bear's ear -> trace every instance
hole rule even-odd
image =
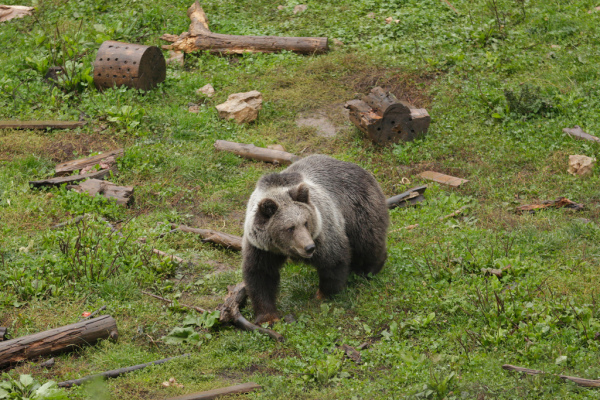
[[[277,203],[273,200],[269,198],[266,198],[261,201],[258,206],[258,210],[261,216],[266,218],[267,219],[268,219],[274,215],[278,208],[278,207]]]
[[[293,201],[301,202],[304,203],[308,203],[309,199],[309,190],[308,186],[303,183],[302,183],[294,188],[290,189],[289,194]]]

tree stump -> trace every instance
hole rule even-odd
[[[95,85],[99,90],[122,85],[132,88],[150,90],[166,79],[166,62],[162,53],[158,47],[112,41],[105,41],[99,48],[95,62],[93,76]]]
[[[96,318],[38,333],[10,340],[0,342],[0,368],[29,359],[47,355],[54,354],[73,349],[83,345],[91,345],[101,339],[116,339],[118,336],[116,321],[109,315],[105,315]]]
[[[345,106],[349,111],[349,119],[375,143],[380,144],[396,143],[400,141],[411,141],[427,133],[431,118],[425,109],[418,109],[409,103],[397,99],[392,93],[386,92],[380,87],[376,87],[361,100],[353,100],[346,102]]]

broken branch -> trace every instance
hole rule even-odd
[[[209,229],[203,229],[193,228],[188,226],[175,224],[171,224],[171,228],[179,230],[184,232],[193,233],[200,235],[202,239],[202,242],[208,242],[220,245],[232,250],[241,251],[242,245],[242,238],[238,236],[232,235]]]
[[[172,398],[166,400],[203,400],[214,399],[218,397],[233,394],[248,393],[257,389],[261,389],[261,386],[251,382],[238,385],[206,391],[193,393]]]
[[[233,153],[244,158],[280,164],[290,164],[300,159],[301,157],[282,151],[258,147],[252,144],[245,144],[221,140],[217,140],[214,145],[216,150],[232,152]]]
[[[600,380],[593,380],[576,377],[571,376],[563,375],[548,374],[549,375],[557,376],[565,380],[568,380],[573,382],[580,386],[591,387],[600,387]],[[543,371],[539,370],[531,369],[506,364],[501,367],[506,370],[511,371],[521,372],[530,375],[547,374],[547,373]]]
[[[408,190],[398,195],[388,198],[386,202],[388,209],[393,209],[399,207],[405,207],[409,205],[413,205],[424,200],[423,194],[427,188],[427,185],[422,185],[424,186],[415,187]]]

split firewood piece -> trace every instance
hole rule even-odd
[[[399,207],[404,207],[415,204],[424,200],[423,194],[427,188],[427,185],[422,185],[424,186],[415,187],[408,190],[398,195],[388,198],[386,201],[388,209],[393,209]]]
[[[188,226],[175,224],[171,224],[171,228],[179,230],[184,232],[193,233],[200,235],[202,239],[202,242],[208,242],[220,245],[232,250],[241,251],[242,245],[242,238],[238,236],[232,235],[209,229],[203,229],[193,228]]]
[[[583,131],[581,127],[577,125],[576,125],[572,128],[565,128],[564,127],[563,132],[577,139],[579,139],[591,141],[600,142],[600,138],[597,137],[589,134]]]
[[[316,54],[328,52],[328,39],[324,37],[287,37],[265,36],[245,36],[221,34],[211,32],[208,25],[208,18],[197,0],[188,10],[187,14],[191,21],[189,32],[185,32],[179,36],[166,34],[160,38],[166,41],[173,42],[173,44],[161,46],[165,49],[179,51],[189,52],[207,50],[212,53],[225,54],[268,53],[286,50],[302,54]]]
[[[574,202],[564,197],[560,197],[556,200],[552,201],[545,201],[541,203],[525,205],[517,207],[515,210],[518,214],[525,212],[533,213],[538,210],[549,208],[561,208],[563,207],[571,209],[575,211],[580,211],[584,209],[584,205]]]
[[[221,140],[217,140],[214,145],[215,149],[218,150],[231,152],[246,159],[251,159],[278,164],[283,164],[288,165],[302,158],[300,157],[283,151],[273,150],[255,146],[252,144],[245,144]]]
[[[103,316],[42,332],[18,338],[0,342],[0,368],[26,360],[42,356],[50,355],[77,348],[84,345],[91,345],[102,339],[111,339],[115,340],[119,337],[116,322],[110,315],[103,315]]]
[[[157,299],[170,304],[174,304],[173,300],[171,300],[148,292],[142,291],[142,293],[146,295]],[[200,313],[204,313],[208,311],[206,310],[196,306],[187,305],[187,304],[178,303],[178,306],[185,308],[191,309]]]
[[[431,118],[425,109],[418,109],[407,102],[399,100],[391,93],[385,91],[380,87],[376,87],[371,90],[370,94],[365,96],[360,100],[353,100],[346,102],[344,107],[349,110],[349,119],[374,142],[380,144],[396,143],[400,141],[411,141],[427,133]]]
[[[114,159],[124,154],[124,149],[117,149],[94,156],[70,161],[56,165],[55,170],[55,176],[65,176],[70,174],[75,171],[85,169],[86,167],[93,166],[100,164],[101,169],[112,169],[114,172],[114,165],[115,161]]]
[[[245,285],[244,283],[239,283],[236,285],[232,285],[228,286],[228,294],[224,300],[223,304],[219,305],[216,309],[220,311],[220,321],[224,323],[232,323],[237,327],[243,330],[252,331],[256,330],[271,337],[274,341],[282,342],[285,340],[283,336],[273,330],[261,327],[250,322],[240,313],[240,307],[243,307],[247,299],[247,295]]]
[[[110,169],[103,170],[92,172],[87,174],[83,174],[60,177],[51,178],[43,180],[35,181],[29,181],[29,184],[35,188],[47,186],[59,186],[63,184],[71,184],[76,183],[82,181],[86,179],[103,179],[111,173]]]
[[[8,328],[4,327],[0,327],[0,341],[8,340],[7,339]]]
[[[600,387],[600,380],[593,380],[571,376],[550,374],[549,375],[557,376],[565,380],[568,380],[573,382],[580,386],[589,387]],[[548,374],[543,371],[526,368],[506,364],[502,366],[502,368],[509,371],[520,372],[530,375]]]
[[[116,203],[120,205],[125,205],[131,201],[134,190],[133,186],[119,186],[113,183],[96,179],[89,179],[77,185],[69,185],[66,187],[79,193],[87,193],[92,197],[98,194],[102,195],[107,198],[116,200]]]
[[[188,357],[190,354],[184,354],[180,356],[171,357],[155,361],[123,368],[107,371],[77,379],[60,382],[57,385],[60,387],[64,387],[68,388],[74,386],[81,385],[91,380],[94,380],[100,378],[106,379],[109,378],[115,378],[121,375],[148,367],[149,366],[162,364],[177,358]]]
[[[347,344],[344,344],[339,347],[345,352],[345,353],[347,357],[354,361],[357,365],[361,363],[361,356],[360,352],[355,349]]]
[[[23,6],[13,5],[0,5],[0,22],[4,22],[16,18],[21,18],[28,15],[32,15],[33,10],[34,12],[34,7]]]
[[[252,382],[216,389],[179,396],[167,399],[168,400],[205,400],[214,399],[223,396],[234,394],[239,394],[248,393],[258,389],[263,388],[261,386]]]
[[[241,93],[236,93],[229,95],[227,101],[216,106],[219,117],[225,119],[233,119],[239,124],[252,122],[258,118],[258,114],[262,107],[262,95],[259,91],[253,90],[253,91]]]
[[[450,186],[457,187],[469,181],[465,179],[455,177],[447,175],[432,171],[425,171],[418,175],[425,179],[432,180],[439,183],[445,184]]]
[[[0,121],[0,129],[44,129],[48,128],[53,129],[72,129],[86,125],[86,121],[25,121],[8,120],[4,121]]]

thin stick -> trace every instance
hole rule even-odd
[[[450,0],[443,0],[456,14],[460,14],[458,10],[448,1]]]
[[[172,357],[137,365],[132,366],[108,371],[97,374],[87,376],[79,379],[64,381],[57,384],[60,387],[70,387],[80,385],[90,380],[101,378],[114,378],[126,373],[132,372],[153,365],[158,365],[169,361],[176,358],[188,357],[190,354],[184,354],[184,355]]]
[[[150,296],[167,303],[172,304],[174,303],[174,301],[145,291],[142,291],[143,294]],[[200,313],[204,313],[208,311],[199,307],[183,304],[179,303],[178,305],[182,307],[194,310]]]
[[[468,206],[464,206],[452,213],[439,218],[440,221],[443,220],[457,216],[463,212],[467,207]]]
[[[591,387],[600,387],[600,380],[593,380],[576,377],[563,375],[548,374],[548,375],[558,376],[563,379],[571,381],[575,383],[580,386]],[[502,368],[509,371],[513,371],[520,372],[531,375],[547,374],[545,371],[530,369],[506,364],[502,366]]]

